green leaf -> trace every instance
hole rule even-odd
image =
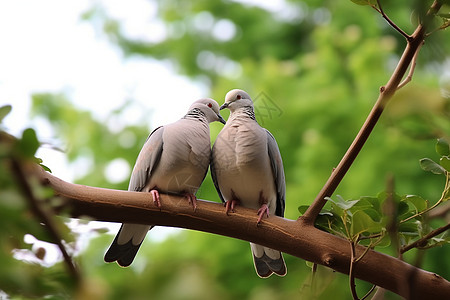
[[[419,196],[415,195],[407,195],[405,198],[405,200],[412,204],[415,207],[416,211],[416,212],[420,212],[424,210],[428,207],[428,203],[426,200]]]
[[[5,117],[11,112],[12,108],[12,106],[10,105],[5,105],[1,107],[0,108],[0,122],[2,122]]]
[[[450,157],[448,156],[443,156],[440,158],[440,162],[439,162],[442,167],[448,172],[450,172]]]
[[[350,230],[352,236],[355,236],[364,232],[375,233],[380,232],[382,228],[381,228],[380,224],[372,220],[372,219],[369,215],[362,211],[358,211],[354,213]]]
[[[418,235],[418,224],[421,222],[415,221],[409,221],[411,222],[406,222],[399,224],[398,230],[399,232],[404,234],[407,233],[413,233],[417,235]]]
[[[305,213],[309,206],[307,205],[302,205],[298,207],[298,210],[301,216],[302,215]]]
[[[352,210],[356,210],[354,211],[361,210],[365,210],[373,207],[372,203],[365,198],[361,197],[358,202],[352,208]]]
[[[420,165],[423,170],[433,172],[431,173],[438,174],[444,174],[446,171],[442,166],[432,160],[428,158],[424,158],[420,160]]]
[[[362,196],[360,199],[360,201],[365,202],[369,202],[375,210],[380,211],[381,203],[379,198],[377,197]]]
[[[326,197],[326,199],[332,202],[338,206],[340,208],[344,210],[347,210],[351,208],[357,203],[360,201],[358,200],[349,200],[347,201],[342,198],[342,196],[338,195],[335,197],[338,199],[334,200],[330,197]]]
[[[376,210],[372,208],[368,208],[363,210],[361,210],[365,213],[370,216],[372,220],[376,222],[380,222],[381,220],[381,213]]]
[[[316,220],[315,225],[317,227],[322,230],[329,232],[333,234],[336,234],[336,232],[342,233],[344,237],[345,235],[345,230],[344,226],[340,217],[333,215],[323,214],[319,214],[319,215]]]
[[[397,215],[399,216],[403,216],[405,214],[409,212],[409,207],[407,203],[403,201],[400,201],[398,204],[397,211]]]
[[[443,138],[439,138],[441,139],[438,139],[436,144],[435,147],[436,152],[441,156],[446,156],[450,155],[450,146],[448,142]]]
[[[378,247],[386,247],[390,246],[391,242],[391,240],[388,234],[385,234],[381,239],[376,245]]]
[[[377,197],[379,202],[380,203],[384,203],[388,197],[391,197],[391,195],[387,195],[389,194],[385,191],[378,193]],[[396,203],[400,201],[401,199],[401,197],[396,193],[394,193],[393,198],[393,199]]]
[[[319,214],[319,216],[326,216],[333,217],[334,215],[331,211],[327,210],[323,209],[325,210],[322,210]]]
[[[23,131],[22,138],[19,140],[18,145],[18,150],[23,156],[28,157],[33,157],[40,145],[35,132],[33,129],[29,128]]]
[[[52,173],[51,169],[45,165],[41,164],[39,164],[44,170],[50,173]]]
[[[443,18],[449,19],[450,17],[450,13],[438,13],[437,15]]]

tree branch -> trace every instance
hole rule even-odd
[[[423,42],[425,37],[425,24],[429,24],[429,19],[439,10],[442,4],[438,1],[434,1],[429,10],[423,23],[419,25],[407,41],[407,45],[393,73],[385,86],[381,87],[379,96],[376,102],[356,137],[333,172],[313,202],[304,215],[299,218],[299,221],[305,222],[309,224],[313,224],[316,218],[326,203],[326,197],[330,197],[334,192],[353,163],[367,140],[378,121],[388,102],[392,97],[400,85],[405,74]]]
[[[320,230],[307,223],[290,220],[274,216],[264,220],[256,227],[258,216],[254,210],[238,206],[235,212],[227,216],[222,204],[200,200],[195,213],[184,197],[161,195],[161,209],[154,205],[150,194],[106,189],[73,184],[68,183],[42,170],[39,166],[33,164],[27,167],[27,174],[36,176],[45,185],[52,188],[59,197],[64,200],[62,205],[56,209],[60,211],[69,212],[69,216],[78,218],[84,216],[94,220],[114,222],[127,222],[186,228],[227,236],[257,243],[315,263],[327,266],[339,272],[349,274],[351,254],[348,245],[348,241]],[[417,268],[393,257],[385,255],[361,246],[356,246],[355,250],[361,253],[368,252],[358,263],[358,267],[354,271],[355,277],[385,288],[406,297],[412,295],[418,299],[431,298],[442,299],[450,293],[450,282],[435,274]],[[410,288],[411,294],[403,288],[406,284]]]
[[[419,247],[425,243],[430,239],[450,229],[450,223],[447,223],[445,226],[438,228],[432,231],[418,240],[408,245],[403,246],[400,250],[401,253],[404,253],[415,247]]]
[[[379,0],[377,0],[378,9],[376,6],[371,6],[376,10],[377,10],[388,23],[389,25],[397,31],[409,41],[411,38],[411,36],[410,36],[395,24],[384,12],[382,8],[381,4]]]
[[[411,81],[415,70],[417,57],[422,45],[425,43],[423,42],[422,42],[417,49],[415,54],[410,65],[410,68],[408,74],[404,80],[398,85],[397,89],[400,89],[406,85]]]
[[[52,218],[53,216],[46,210],[41,208],[39,204],[40,201],[36,198],[28,182],[27,177],[24,173],[20,164],[16,159],[11,159],[12,166],[12,170],[16,178],[19,183],[25,198],[34,214],[42,223],[46,225],[49,234],[54,243],[58,246],[63,256],[65,265],[67,266],[69,273],[75,281],[77,283],[79,283],[81,276],[77,268],[62,242],[62,239]]]
[[[407,222],[407,221],[427,213],[431,211],[441,204],[443,202],[447,201],[450,197],[449,193],[450,191],[450,172],[446,172],[446,180],[444,189],[441,195],[441,197],[435,204],[430,207],[429,207],[422,211],[418,212],[415,214],[407,218],[400,221],[400,223],[402,223]]]

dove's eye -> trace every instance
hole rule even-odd
[[[212,103],[208,103],[207,106],[210,108],[212,108]]]
[[[237,94],[236,98],[239,100],[243,97],[239,94]]]

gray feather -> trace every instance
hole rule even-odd
[[[160,160],[163,149],[163,139],[164,127],[160,126],[151,132],[139,154],[132,172],[129,184],[128,191],[142,191],[158,164]]]
[[[220,190],[218,182],[216,170],[214,161],[213,157],[214,149],[214,144],[212,150],[211,155],[210,166],[211,176],[213,183],[219,196],[219,197],[224,204],[225,202],[225,200]]]
[[[275,213],[277,216],[284,217],[285,203],[286,189],[284,169],[283,165],[280,151],[275,139],[271,133],[266,129],[265,129],[268,136],[268,152],[269,156],[274,177],[275,184],[277,192],[277,196],[276,211]]]

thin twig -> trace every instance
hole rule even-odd
[[[365,249],[363,253],[357,258],[355,259],[355,263],[359,262],[368,252],[372,247],[373,246],[372,244],[367,247],[365,247]]]
[[[430,239],[444,232],[449,229],[450,229],[450,223],[448,223],[448,224],[442,227],[436,229],[432,231],[423,237],[416,241],[412,243],[401,248],[399,252],[404,253],[410,250],[411,249],[421,245],[422,244],[423,244]]]
[[[358,298],[356,290],[355,279],[353,275],[356,264],[367,254],[371,247],[370,246],[366,247],[363,253],[357,258],[355,258],[355,243],[358,243],[363,238],[359,235],[356,240],[357,241],[350,241],[351,249],[351,257],[349,274],[350,286],[352,294],[353,299],[362,300],[366,299],[372,292],[375,289],[376,285],[373,285],[369,291],[360,299]]]
[[[359,300],[356,290],[355,280],[354,273],[354,268],[356,263],[355,256],[355,243],[354,241],[350,241],[351,251],[350,267],[349,272],[349,281],[351,293],[354,300]]]
[[[49,234],[53,241],[59,248],[63,256],[66,265],[70,274],[77,284],[81,278],[81,277],[76,265],[75,265],[62,242],[62,240],[56,228],[57,227],[53,221],[51,216],[43,209],[39,206],[39,201],[34,194],[26,178],[26,176],[19,162],[14,158],[11,159],[13,173],[17,180],[30,207],[33,212],[40,221],[45,224]]]
[[[450,172],[446,172],[446,181],[445,186],[440,199],[432,206],[407,218],[403,220],[400,221],[400,223],[403,223],[408,221],[412,219],[422,215],[432,210],[443,202],[449,199],[450,197],[449,192],[450,194]]]
[[[374,234],[366,236],[362,236],[358,239],[361,240],[365,240],[375,238],[379,238],[383,236],[385,234],[383,233],[376,233],[378,234]]]
[[[409,72],[405,79],[398,85],[397,90],[401,89],[403,87],[411,81],[415,70],[417,57],[420,50],[424,43],[421,43],[419,47],[418,47],[414,56],[411,63],[410,67]]]
[[[369,289],[369,291],[359,300],[363,300],[365,299],[374,291],[377,286],[376,285],[372,285],[371,289]]]
[[[384,12],[382,8],[381,4],[379,0],[377,0],[378,9],[376,6],[372,6],[373,8],[379,12],[382,16],[389,24],[389,25],[397,31],[409,41],[413,38],[409,35],[394,23]]]

